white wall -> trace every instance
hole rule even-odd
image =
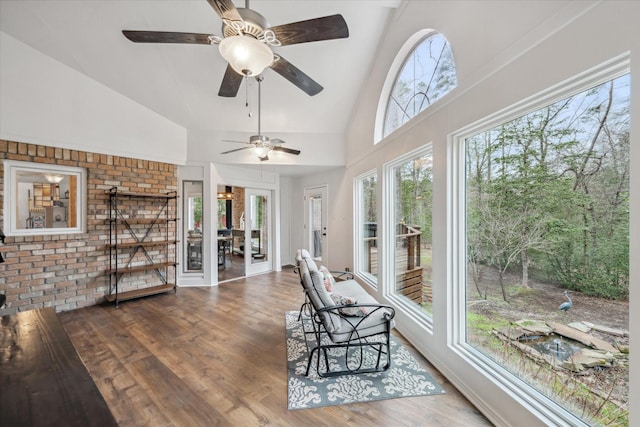
[[[38,144],[98,153],[145,159],[182,165],[186,160],[187,130],[182,127],[59,62],[45,55],[4,33],[0,32],[0,138],[12,141]]]
[[[447,136],[459,129],[574,76],[578,75],[626,52],[631,52],[631,81],[640,82],[640,2],[624,1],[520,1],[514,2],[492,1],[421,2],[408,0],[398,11],[378,50],[376,62],[362,91],[347,134],[347,167],[343,174],[307,177],[295,186],[293,203],[301,203],[300,188],[330,180],[330,202],[333,207],[339,206],[344,213],[333,219],[341,237],[354,235],[351,217],[353,177],[371,169],[381,170],[385,162],[429,142],[433,143],[434,161],[433,219],[438,226],[433,229],[433,263],[434,301],[442,301],[433,307],[433,335],[413,323],[406,314],[398,314],[398,328],[422,352],[497,425],[540,425],[553,422],[543,410],[538,412],[504,388],[477,373],[464,358],[448,347],[447,323],[453,317],[447,308],[448,288],[453,279],[448,272],[447,226],[450,222],[447,210]],[[388,71],[403,43],[414,33],[423,28],[431,28],[443,33],[450,41],[457,64],[458,88],[431,107],[405,127],[374,146],[375,117],[380,94]],[[640,334],[640,271],[637,263],[631,262],[631,285],[630,324],[632,337]],[[354,257],[350,238],[341,238],[330,242],[330,264]],[[631,176],[631,218],[640,216],[640,172],[636,167]],[[632,135],[636,135],[640,119],[640,85],[632,85]],[[631,260],[640,259],[640,226],[636,220],[631,223]],[[640,141],[632,136],[632,164],[640,164]],[[631,402],[640,397],[640,383],[631,381]],[[632,425],[640,425],[640,412],[631,407]],[[640,364],[632,356],[632,378],[638,378]],[[640,351],[637,341],[632,341],[632,355]]]
[[[292,181],[291,177],[280,177],[280,184],[280,243],[281,265],[295,265],[295,248],[292,248],[292,226],[291,222],[293,214],[291,205],[292,201],[291,193]]]

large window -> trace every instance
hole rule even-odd
[[[87,186],[86,169],[82,168],[18,161],[4,160],[4,233],[12,236],[82,233],[86,231],[86,191]]]
[[[452,52],[448,42],[442,34],[436,33],[432,33],[422,38],[406,58],[404,64],[395,78],[395,82],[387,103],[384,120],[383,137],[388,135],[456,87],[457,83],[455,64]]]
[[[466,262],[466,324],[466,343],[590,425],[628,425],[628,383],[629,377],[628,332],[629,263],[630,75],[613,70],[609,81],[590,84],[557,101],[537,104],[543,106],[514,118],[470,133],[464,138],[465,186]]]
[[[375,171],[372,171],[355,178],[355,204],[354,208],[355,216],[355,250],[356,254],[355,271],[361,278],[373,286],[377,283],[378,265],[378,249],[379,245],[378,234],[377,207],[377,176]]]
[[[385,165],[385,178],[388,184],[386,192],[387,219],[389,246],[390,252],[387,252],[389,271],[393,272],[393,288],[389,291],[403,302],[420,309],[430,317],[432,300],[431,262],[432,238],[432,156],[430,144]]]

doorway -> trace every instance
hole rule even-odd
[[[231,186],[219,186],[218,191],[218,210],[217,214],[218,222],[218,283],[225,282],[270,271],[273,269],[272,254],[272,214],[271,191]]]
[[[314,260],[321,262],[328,259],[327,249],[328,247],[327,241],[328,237],[327,229],[328,211],[328,188],[326,185],[304,189],[305,213],[305,222],[304,226],[305,232],[305,245]]]
[[[245,189],[241,187],[227,186],[217,186],[217,260],[218,282],[224,282],[238,279],[246,276],[245,262],[243,254],[238,250],[241,244],[244,240],[244,219]]]

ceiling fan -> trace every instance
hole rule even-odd
[[[122,30],[124,36],[135,43],[169,43],[219,45],[220,53],[228,63],[218,95],[225,97],[235,97],[244,77],[258,76],[267,66],[311,96],[321,92],[323,87],[306,74],[278,54],[273,53],[271,47],[284,46],[302,43],[343,38],[349,37],[348,27],[343,17],[338,14],[271,27],[263,16],[249,8],[249,0],[245,2],[245,8],[236,8],[231,0],[207,0],[222,20],[222,37],[212,34],[173,32]]]
[[[281,146],[285,141],[278,139],[273,139],[261,134],[261,82],[264,80],[262,74],[255,77],[258,82],[258,133],[250,137],[249,142],[242,141],[224,140],[222,141],[246,144],[247,146],[222,152],[221,154],[226,154],[247,149],[253,149],[255,153],[261,161],[269,160],[268,154],[273,151],[286,153],[296,155],[300,155],[300,150],[286,148]]]

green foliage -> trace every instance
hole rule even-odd
[[[490,335],[494,329],[510,326],[510,323],[504,319],[499,318],[497,319],[492,319],[488,317],[474,312],[468,311],[467,314],[467,323],[470,333],[476,334],[480,334]]]
[[[627,75],[523,116],[483,133],[467,139],[467,228],[469,262],[495,267],[501,275],[508,269],[517,268],[523,272],[523,285],[527,280],[529,271],[546,280],[590,295],[619,299],[628,298],[629,274],[629,79]]]
[[[194,197],[193,200],[193,216],[194,222],[199,225],[202,221],[202,197]]]
[[[402,223],[419,227],[421,231],[421,242],[424,244],[430,244],[432,240],[432,187],[433,189],[431,158],[426,156],[406,162],[396,169],[396,181],[400,196],[399,202],[396,206],[396,218]]]

